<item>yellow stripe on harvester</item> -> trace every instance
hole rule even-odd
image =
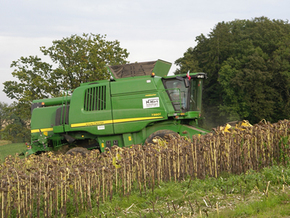
[[[159,116],[156,117],[148,117],[130,118],[121,119],[111,120],[97,121],[91,122],[79,123],[71,124],[71,126],[72,128],[79,127],[93,126],[97,125],[101,125],[117,123],[128,122],[138,121],[149,120],[161,119],[165,117]],[[53,131],[53,128],[44,128],[42,129],[35,129],[31,130],[31,133],[43,132],[48,131],[46,132]]]
[[[113,120],[107,120],[103,121],[99,121],[89,122],[81,123],[71,124],[71,127],[80,127],[89,126],[100,125],[109,124],[113,123]]]
[[[161,119],[164,117],[159,116],[157,117],[147,117],[135,118],[131,118],[121,119],[113,120],[113,123],[130,122],[135,121],[149,120],[152,119]]]
[[[41,131],[42,132],[46,132],[53,131],[53,128],[44,128],[40,129],[35,129],[31,130],[31,133],[37,133]]]
[[[154,119],[160,119],[164,118],[161,116],[157,116],[159,117],[148,117],[132,118],[119,119],[113,120],[97,121],[93,122],[79,123],[75,124],[71,124],[72,129],[73,128],[76,127],[84,127],[89,126],[100,125],[116,123],[129,122],[138,121]]]

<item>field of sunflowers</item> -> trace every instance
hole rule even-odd
[[[55,217],[76,216],[84,211],[88,211],[111,199],[114,195],[127,196],[133,191],[138,191],[141,195],[148,192],[152,192],[162,182],[179,182],[187,178],[196,179],[202,179],[206,177],[219,177],[222,173],[237,174],[245,173],[249,170],[259,170],[269,166],[289,164],[290,154],[290,120],[284,120],[273,124],[263,121],[252,126],[242,126],[229,128],[219,127],[205,136],[194,135],[191,139],[167,135],[166,140],[155,138],[153,144],[141,145],[135,145],[129,148],[113,147],[100,154],[98,150],[94,150],[85,156],[79,155],[68,155],[45,153],[38,156],[32,155],[26,158],[21,158],[17,156],[8,156],[0,166],[0,217]]]

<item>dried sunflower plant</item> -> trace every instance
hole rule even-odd
[[[104,202],[112,199],[114,195],[128,196],[133,191],[139,191],[140,195],[150,191],[154,192],[159,183],[169,181],[181,181],[189,177],[202,179],[206,176],[217,177],[223,172],[235,174],[243,173],[250,169],[257,170],[273,165],[288,165],[290,156],[289,139],[290,120],[283,120],[274,124],[264,121],[249,127],[231,128],[227,132],[221,127],[216,128],[213,132],[203,136],[195,135],[190,139],[168,135],[165,139],[155,138],[154,143],[145,145],[135,145],[130,148],[113,147],[101,153],[95,149],[85,156],[79,155],[65,155],[49,153],[45,153],[38,156],[32,155],[24,159],[18,157],[8,156],[0,166],[0,217],[53,217],[76,216],[84,211],[88,211]]]

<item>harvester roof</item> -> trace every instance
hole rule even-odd
[[[108,67],[111,74],[114,78],[115,79],[122,78],[139,76],[150,75],[153,73],[158,76],[163,77],[167,76],[171,66],[171,63],[161,60],[156,60],[158,61],[143,62],[135,63],[120,65],[110,66]]]

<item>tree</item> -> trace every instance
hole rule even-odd
[[[18,81],[8,81],[4,82],[4,91],[9,98],[18,100],[20,102],[25,102],[29,104],[35,99],[48,97],[50,95],[55,96],[59,95],[59,92],[62,87],[58,87],[52,78],[54,73],[53,72],[52,65],[48,63],[42,62],[40,58],[31,56],[27,57],[22,57],[18,60],[12,62],[11,67],[17,68],[12,72],[13,77],[17,77]]]
[[[251,120],[252,123],[256,123],[263,119],[273,121],[274,112],[276,105],[277,91],[270,85],[273,78],[272,74],[268,71],[266,63],[267,59],[267,55],[258,47],[243,51],[247,54],[238,59],[229,58],[220,69],[218,81],[221,85],[225,94],[223,96],[223,104],[220,105],[220,110],[228,115],[230,119],[246,119]],[[234,112],[236,116],[232,116]]]
[[[64,90],[73,89],[79,86],[80,83],[93,81],[107,79],[109,75],[105,66],[108,65],[126,64],[125,60],[128,56],[127,50],[120,48],[120,43],[117,41],[105,41],[106,36],[90,34],[83,34],[83,37],[72,35],[71,37],[60,40],[54,41],[52,46],[48,48],[41,47],[41,51],[46,55],[49,55],[53,62],[58,65],[51,76],[51,79],[56,82],[57,86],[62,86]]]
[[[125,64],[129,54],[126,49],[121,48],[120,44],[117,40],[113,41],[106,40],[106,36],[91,34],[84,34],[81,36],[75,35],[59,40],[52,41],[52,46],[48,48],[44,47],[40,47],[42,54],[50,58],[50,63],[44,62],[38,56],[21,57],[17,60],[12,62],[11,66],[15,70],[11,73],[18,81],[8,81],[4,82],[4,91],[10,99],[14,99],[18,101],[18,110],[23,112],[29,120],[30,114],[30,105],[34,99],[40,99],[50,97],[55,97],[63,95],[63,91],[76,89],[81,83],[105,79],[109,77],[106,67],[106,65],[110,65]]]
[[[106,36],[91,34],[84,34],[81,36],[73,35],[69,37],[53,41],[53,45],[49,48],[43,47],[39,48],[43,54],[51,59],[51,63],[44,62],[37,56],[22,57],[16,61],[12,62],[11,67],[15,68],[12,74],[19,81],[8,81],[4,82],[4,91],[9,98],[19,100],[17,101],[30,104],[32,100],[54,96],[60,96],[62,91],[74,89],[82,83],[92,81],[105,79],[109,77],[108,73],[105,66],[109,65],[124,64],[129,54],[126,49],[121,49],[119,41],[107,41]]]
[[[4,103],[5,102],[0,102],[0,141],[2,138],[2,131],[5,126],[6,122],[7,122],[8,104]]]
[[[29,123],[30,125],[29,118],[26,112],[28,109],[30,112],[30,107],[26,109],[26,104],[22,105],[19,103],[14,102],[10,105],[5,104],[3,111],[5,119],[4,122],[4,127],[1,131],[1,133],[2,139],[9,140],[13,142],[25,142],[29,141],[30,136]]]
[[[187,70],[196,71],[205,71],[208,75],[208,80],[205,81],[204,90],[204,110],[207,120],[212,120],[211,126],[220,125],[235,119],[241,120],[247,118],[250,122],[255,123],[263,119],[273,122],[281,119],[290,118],[290,113],[288,109],[290,102],[289,94],[290,78],[290,66],[289,62],[290,54],[290,26],[287,21],[277,20],[270,20],[265,17],[261,17],[250,20],[239,20],[218,23],[213,30],[209,33],[207,37],[202,34],[196,38],[197,43],[196,47],[188,49],[185,53],[184,57],[177,59],[176,64],[180,67],[175,73],[183,73]]]

